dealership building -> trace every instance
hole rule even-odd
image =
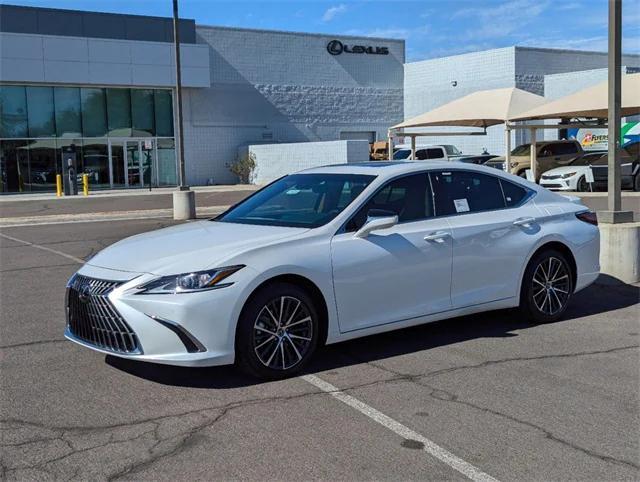
[[[404,40],[269,31],[197,25],[193,19],[180,21],[185,155],[187,182],[192,185],[237,183],[229,168],[246,146],[261,144],[317,143],[324,141],[385,139],[389,126],[475,90],[514,86],[543,95],[547,75],[606,68],[606,54],[513,47],[406,64]],[[72,154],[79,172],[87,173],[92,189],[139,188],[176,185],[173,33],[171,19],[165,18],[0,5],[0,193],[54,191],[56,174],[62,173],[62,160]],[[495,153],[502,153],[502,132],[494,126],[487,136],[422,139],[430,143],[455,143],[468,153],[486,148]],[[625,56],[623,63],[629,70],[640,67],[639,56]]]

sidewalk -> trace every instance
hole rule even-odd
[[[87,197],[81,195],[57,198],[55,194],[13,195],[0,197],[0,226],[7,226],[19,224],[64,222],[103,218],[108,219],[155,217],[172,217],[172,194],[176,188],[149,190],[97,192]],[[196,199],[197,215],[202,216],[220,212],[243,199],[254,192],[259,187],[250,185],[235,185],[233,186],[211,186],[194,188]]]

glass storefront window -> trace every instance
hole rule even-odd
[[[174,139],[157,139],[157,155],[158,177],[158,185],[163,186],[176,185],[177,183],[175,144]]]
[[[114,137],[129,137],[132,135],[131,128],[131,101],[129,89],[120,89],[108,88],[106,91],[107,109],[108,129],[108,135]]]
[[[82,137],[81,110],[80,89],[73,87],[54,87],[54,94],[55,117],[56,133],[56,137]]]
[[[107,132],[106,111],[105,93],[104,89],[94,88],[81,88],[81,103],[82,119],[83,137],[97,137],[106,136]]]
[[[88,174],[90,187],[93,189],[106,189],[110,188],[110,181],[109,158],[107,139],[83,139],[83,172]]]
[[[153,90],[147,89],[131,89],[131,104],[132,122],[133,130],[132,135],[137,137],[150,136],[154,135],[154,97]]]
[[[26,102],[25,87],[21,86],[0,86],[0,137],[5,138],[9,138],[28,137],[27,120],[27,109]]]
[[[28,147],[25,147],[28,151],[30,169],[30,191],[51,191],[55,190],[56,180],[56,174],[60,172],[56,147],[55,139],[34,139],[29,141]]]
[[[55,130],[53,92],[53,87],[27,87],[26,90],[28,127],[29,137],[52,137],[56,135]]]
[[[173,137],[174,133],[173,122],[173,116],[172,93],[168,90],[155,90],[154,93],[155,117],[155,135],[161,137]]]
[[[55,191],[56,175],[62,173],[63,153],[76,152],[77,181],[80,185],[83,172],[88,175],[91,188],[168,186],[176,184],[175,147],[173,136],[173,115],[172,94],[170,90],[47,86],[1,85],[0,90],[0,192]]]
[[[28,151],[27,149],[28,141],[24,140],[2,140],[0,143],[0,192],[4,193],[11,192],[24,192],[29,190],[29,178]]]

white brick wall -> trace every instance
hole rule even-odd
[[[606,53],[531,48],[527,47],[511,47],[471,53],[405,64],[405,89],[404,106],[405,120],[475,91],[514,86],[541,95],[545,95],[545,75],[569,72],[567,79],[582,77],[581,71],[606,67],[607,63]],[[419,138],[417,142],[435,144],[454,144],[466,153],[479,153],[485,146],[491,154],[504,154],[504,126],[496,126],[488,129],[486,136],[464,136],[430,137]],[[524,129],[512,132],[512,146],[529,142],[528,130]],[[623,55],[623,64],[633,67],[640,67],[640,55]],[[455,131],[456,128],[441,128],[425,129],[425,131]],[[454,80],[458,85],[452,86]]]
[[[185,138],[185,155],[189,184],[204,184],[211,178],[217,183],[232,183],[237,180],[228,170],[228,165],[237,159],[238,146],[268,141],[281,143],[338,140],[342,131],[375,132],[378,138],[385,138],[388,127],[403,119],[404,42],[397,40],[352,38],[336,36],[197,26],[197,42],[208,46],[211,70],[211,88],[187,90],[184,100]],[[389,47],[390,55],[344,54],[332,57],[326,50],[327,43],[335,37],[345,42]]]
[[[255,156],[256,166],[252,182],[256,184],[265,184],[284,175],[310,168],[326,165],[368,161],[369,157],[369,145],[367,141],[359,140],[349,140],[345,141],[313,142],[282,144],[250,145],[247,150]],[[239,157],[243,154],[244,149],[239,149]]]

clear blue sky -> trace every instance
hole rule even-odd
[[[337,34],[346,34],[401,38],[406,39],[407,59],[412,61],[477,50],[516,45],[606,51],[607,39],[607,0],[432,0],[414,1],[392,0],[340,0],[334,1],[314,0],[264,1],[238,0],[180,0],[181,17],[192,18],[199,24]],[[2,3],[23,5],[160,16],[171,16],[171,0],[10,0]],[[640,0],[623,0],[623,50],[628,53],[640,53]]]

